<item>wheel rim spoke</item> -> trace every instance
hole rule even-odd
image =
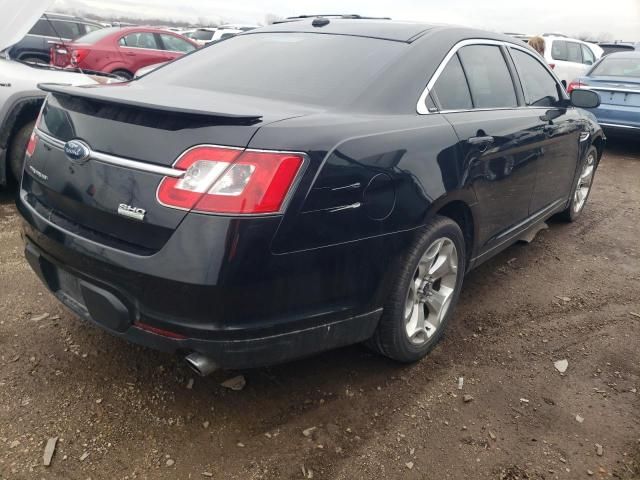
[[[593,155],[590,155],[587,159],[578,180],[574,194],[573,210],[577,213],[583,208],[586,202],[592,183],[595,170],[595,159]]]
[[[454,242],[447,238],[441,238],[432,243],[421,258],[414,274],[413,279],[409,286],[405,308],[405,324],[407,336],[413,344],[421,344],[429,340],[439,329],[451,303],[456,286],[458,271],[458,255]]]

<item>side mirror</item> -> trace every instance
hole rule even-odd
[[[595,108],[599,107],[601,103],[600,96],[595,92],[590,90],[582,89],[573,89],[570,95],[571,103],[573,106],[581,108]]]

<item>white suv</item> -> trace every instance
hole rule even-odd
[[[546,61],[566,87],[573,79],[584,75],[587,71],[602,55],[602,50],[595,45],[575,39],[561,36],[550,36],[544,35],[546,45],[544,57]]]

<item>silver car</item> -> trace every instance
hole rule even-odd
[[[48,7],[52,4],[54,0],[32,0],[19,4],[12,2],[0,2],[0,185],[4,186],[11,177],[17,181],[21,178],[24,156],[27,144],[46,94],[37,88],[39,83],[89,84],[99,81],[95,77],[72,71],[65,71],[44,65],[27,64],[9,58],[7,51],[11,46],[20,41]]]

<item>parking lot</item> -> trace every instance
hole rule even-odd
[[[208,378],[196,378],[177,358],[127,344],[81,321],[65,310],[44,288],[23,259],[19,219],[10,193],[2,192],[0,215],[0,478],[94,479],[147,478],[342,478],[492,478],[507,479],[640,478],[640,228],[640,144],[612,140],[601,164],[588,208],[576,224],[551,223],[530,245],[518,244],[468,275],[457,313],[445,339],[424,362],[403,367],[358,347],[347,348],[278,367],[241,372],[217,372]],[[49,437],[59,437],[51,467],[43,467],[42,453]],[[221,382],[239,374],[246,376],[246,387],[238,392],[220,386]],[[564,375],[554,368],[555,360],[569,361]],[[464,378],[462,390],[458,389],[459,376]]]

